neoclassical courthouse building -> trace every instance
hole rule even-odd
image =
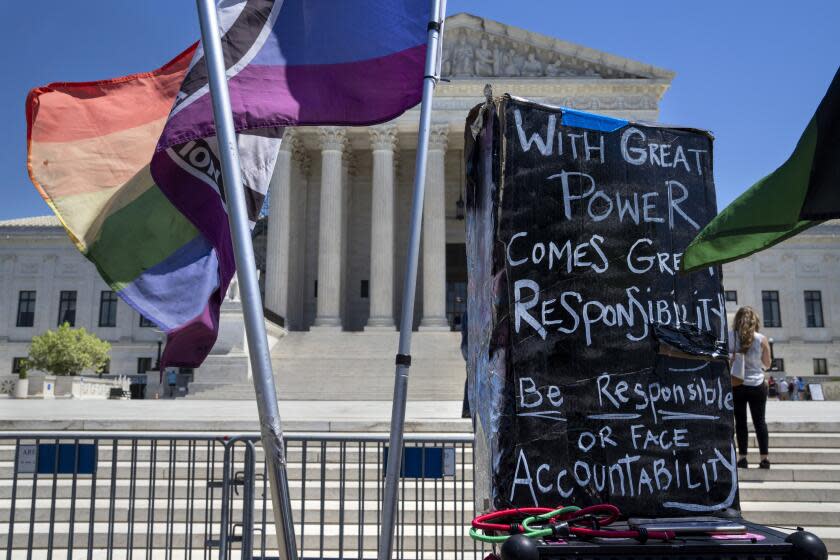
[[[390,399],[403,278],[419,114],[416,108],[387,124],[364,128],[317,127],[286,130],[270,189],[270,212],[255,233],[267,318],[273,327],[273,361],[281,398]],[[657,120],[659,102],[672,81],[673,72],[471,15],[459,14],[447,18],[444,48],[444,76],[435,96],[429,152],[423,234],[410,398],[460,399],[465,371],[456,330],[465,306],[466,272],[463,209],[463,127],[468,109],[482,101],[484,84],[491,83],[496,94],[506,92],[554,104],[636,120]],[[136,373],[153,367],[160,335],[106,288],[93,267],[75,250],[54,218],[38,217],[0,222],[0,373],[12,372],[32,336],[72,316],[76,326],[86,327],[112,343],[112,373]],[[829,223],[813,229],[759,255],[724,267],[729,312],[744,304],[760,309],[779,364],[790,375],[840,374],[840,225]],[[241,320],[234,296],[223,312],[223,337],[207,364],[191,375],[191,396],[209,398],[252,397],[241,336]]]

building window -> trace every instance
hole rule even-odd
[[[824,327],[823,312],[821,298],[821,292],[817,290],[806,290],[804,293],[804,298],[806,321],[806,327],[811,328],[820,328]]]
[[[140,327],[154,327],[155,325],[153,322],[142,315],[140,315],[139,324]]]
[[[143,374],[152,369],[152,358],[148,357],[142,357],[137,359],[137,374]]]
[[[369,281],[367,280],[361,280],[360,291],[360,298],[365,299],[369,298]]]
[[[24,365],[26,358],[24,357],[14,357],[12,360],[12,369],[11,374],[20,374],[24,369]]]
[[[785,372],[784,358],[773,358],[771,361],[770,371],[777,372]]]
[[[823,358],[814,358],[813,361],[814,371],[814,375],[828,375],[827,359]]]
[[[99,318],[99,327],[116,327],[117,305],[117,295],[112,291],[101,291]]]
[[[60,297],[59,310],[58,314],[57,325],[60,326],[65,323],[68,323],[71,328],[75,326],[77,291],[60,291]]]
[[[31,327],[34,325],[34,321],[36,298],[36,292],[34,291],[20,291],[16,326],[19,327]]]
[[[782,326],[779,298],[779,291],[762,291],[763,317],[763,323],[764,327],[769,327],[773,328]]]
[[[737,291],[733,290],[726,290],[725,293],[725,301],[728,302],[732,303],[737,305],[738,301],[737,295]]]

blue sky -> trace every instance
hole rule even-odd
[[[840,41],[837,36],[840,8],[838,0],[785,2],[773,0],[711,0],[687,3],[674,0],[618,1],[585,1],[531,0],[514,2],[494,0],[449,0],[448,13],[467,12],[676,71],[677,75],[661,104],[660,121],[709,129],[715,134],[715,175],[720,207],[786,160],[840,64]],[[49,0],[42,2],[4,3],[4,31],[0,38],[0,140],[0,219],[49,213],[26,174],[24,101],[29,88],[55,81],[96,80],[157,68],[199,37],[193,2],[189,0]]]

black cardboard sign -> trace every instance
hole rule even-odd
[[[492,110],[484,111],[482,138],[468,154],[468,241],[471,388],[474,404],[489,453],[485,457],[492,507],[615,504],[627,515],[687,515],[738,507],[731,388],[725,356],[726,317],[719,270],[710,269],[688,275],[679,274],[680,255],[695,235],[716,214],[711,137],[704,131],[637,124],[504,97]],[[665,355],[663,338],[686,349],[697,348],[695,359]],[[480,158],[493,161],[481,174]],[[475,274],[492,275],[492,281],[471,276]]]

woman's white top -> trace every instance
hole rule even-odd
[[[728,334],[730,352],[734,352],[735,356],[732,365],[732,375],[742,378],[745,386],[761,386],[765,381],[765,376],[763,366],[761,359],[763,342],[766,338],[762,333],[755,333],[752,344],[746,353],[740,353],[740,342],[734,332],[731,329]]]

